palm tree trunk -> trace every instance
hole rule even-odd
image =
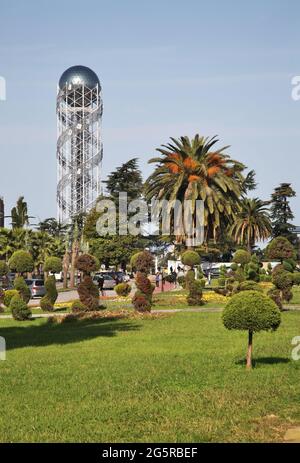
[[[79,248],[79,244],[77,239],[73,242],[72,246],[71,263],[70,282],[70,288],[74,288],[75,286],[75,270],[76,272],[75,265],[76,259],[78,255]]]
[[[67,289],[68,285],[68,279],[69,261],[70,261],[69,257],[69,253],[66,249],[66,251],[63,258],[63,288],[66,289]]]

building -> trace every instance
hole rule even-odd
[[[73,66],[64,72],[59,81],[57,93],[57,127],[58,131],[57,146],[57,212],[58,220],[62,223],[69,223],[75,215],[87,212],[95,205],[96,200],[100,193],[100,186],[101,164],[103,153],[101,135],[101,121],[103,109],[100,81],[94,71],[84,66]]]
[[[4,227],[4,202],[3,197],[0,197],[0,228],[3,227]]]

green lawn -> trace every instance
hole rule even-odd
[[[299,384],[300,362],[290,361],[291,339],[299,333],[300,312],[284,313],[282,327],[275,333],[265,333],[254,336],[256,365],[252,372],[245,372],[244,357],[246,346],[246,333],[226,331],[223,327],[220,313],[201,313],[181,313],[154,320],[100,320],[92,322],[72,322],[56,325],[47,323],[45,319],[19,323],[12,320],[0,320],[0,335],[7,339],[7,361],[0,361],[0,387],[1,393],[0,442],[60,442],[64,441],[137,442],[270,441],[280,441],[288,427],[300,423]]]

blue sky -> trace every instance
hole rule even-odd
[[[234,0],[187,1],[167,0],[137,0],[42,1],[1,0],[0,13],[0,75],[5,77],[7,84],[7,101],[0,103],[0,195],[4,196],[8,212],[20,194],[24,195],[29,205],[30,214],[40,219],[56,215],[56,127],[55,104],[57,80],[67,67],[77,64],[89,66],[97,73],[102,83],[104,104],[103,125],[104,158],[103,163],[103,177],[118,165],[132,157],[139,157],[144,177],[151,172],[147,160],[155,154],[155,148],[168,141],[169,136],[193,135],[198,132],[209,137],[218,133],[222,145],[231,145],[229,154],[256,170],[259,186],[256,194],[267,200],[275,186],[282,182],[291,182],[300,196],[299,156],[300,140],[300,101],[296,102],[291,99],[291,77],[300,74],[300,3],[296,0],[283,1],[272,0],[245,2]],[[297,220],[300,224],[299,202],[297,198],[292,201]]]

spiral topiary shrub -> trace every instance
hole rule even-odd
[[[71,312],[73,313],[77,313],[84,312],[88,311],[86,306],[79,300],[74,300],[71,306]]]
[[[114,290],[115,290],[118,296],[123,297],[127,297],[130,293],[131,291],[131,287],[128,283],[124,282],[115,286]]]
[[[91,311],[95,311],[99,309],[99,291],[98,287],[94,284],[92,279],[90,275],[91,272],[97,270],[99,265],[97,259],[93,256],[89,254],[81,254],[77,259],[75,265],[77,269],[83,273],[83,279],[78,286],[77,289],[80,301],[87,309]]]
[[[31,317],[31,312],[27,305],[24,301],[20,296],[20,294],[16,295],[11,299],[10,306],[9,306],[11,310],[13,318],[16,320],[20,321],[27,320]]]
[[[14,283],[14,289],[17,290],[20,296],[24,301],[27,304],[29,301],[31,297],[31,293],[30,289],[27,285],[23,277],[20,276],[20,277],[15,278]]]
[[[248,291],[244,292],[241,292],[233,296],[225,308],[222,315],[223,323],[226,328],[230,330],[248,330],[248,345],[246,366],[249,370],[252,366],[253,333],[261,331],[274,331],[279,327],[281,320],[280,312],[274,301],[267,296],[257,291]]]
[[[4,296],[3,303],[6,308],[9,308],[10,304],[11,301],[14,296],[19,295],[19,292],[17,290],[13,289],[11,290],[7,290],[4,292]]]
[[[44,311],[53,311],[55,302],[56,302],[58,295],[58,293],[56,287],[56,282],[55,277],[52,275],[47,278],[47,279],[45,283],[46,294],[43,298],[42,296],[40,303],[41,307]]]
[[[149,311],[151,310],[152,300],[152,294],[154,290],[154,287],[151,282],[147,276],[151,269],[153,265],[153,257],[149,251],[142,251],[142,252],[135,254],[132,259],[132,263],[135,268],[137,272],[135,280],[137,290],[135,294],[132,299],[132,302],[135,309],[140,312]]]
[[[140,291],[136,291],[135,295],[133,296],[132,301],[134,307],[136,311],[141,312],[150,312],[151,310],[151,303],[147,297],[142,293]]]
[[[203,293],[202,288],[203,288],[201,280],[197,280],[195,279],[189,283],[189,293],[187,299],[188,305],[192,306],[196,306],[203,305],[204,303],[202,297]]]

